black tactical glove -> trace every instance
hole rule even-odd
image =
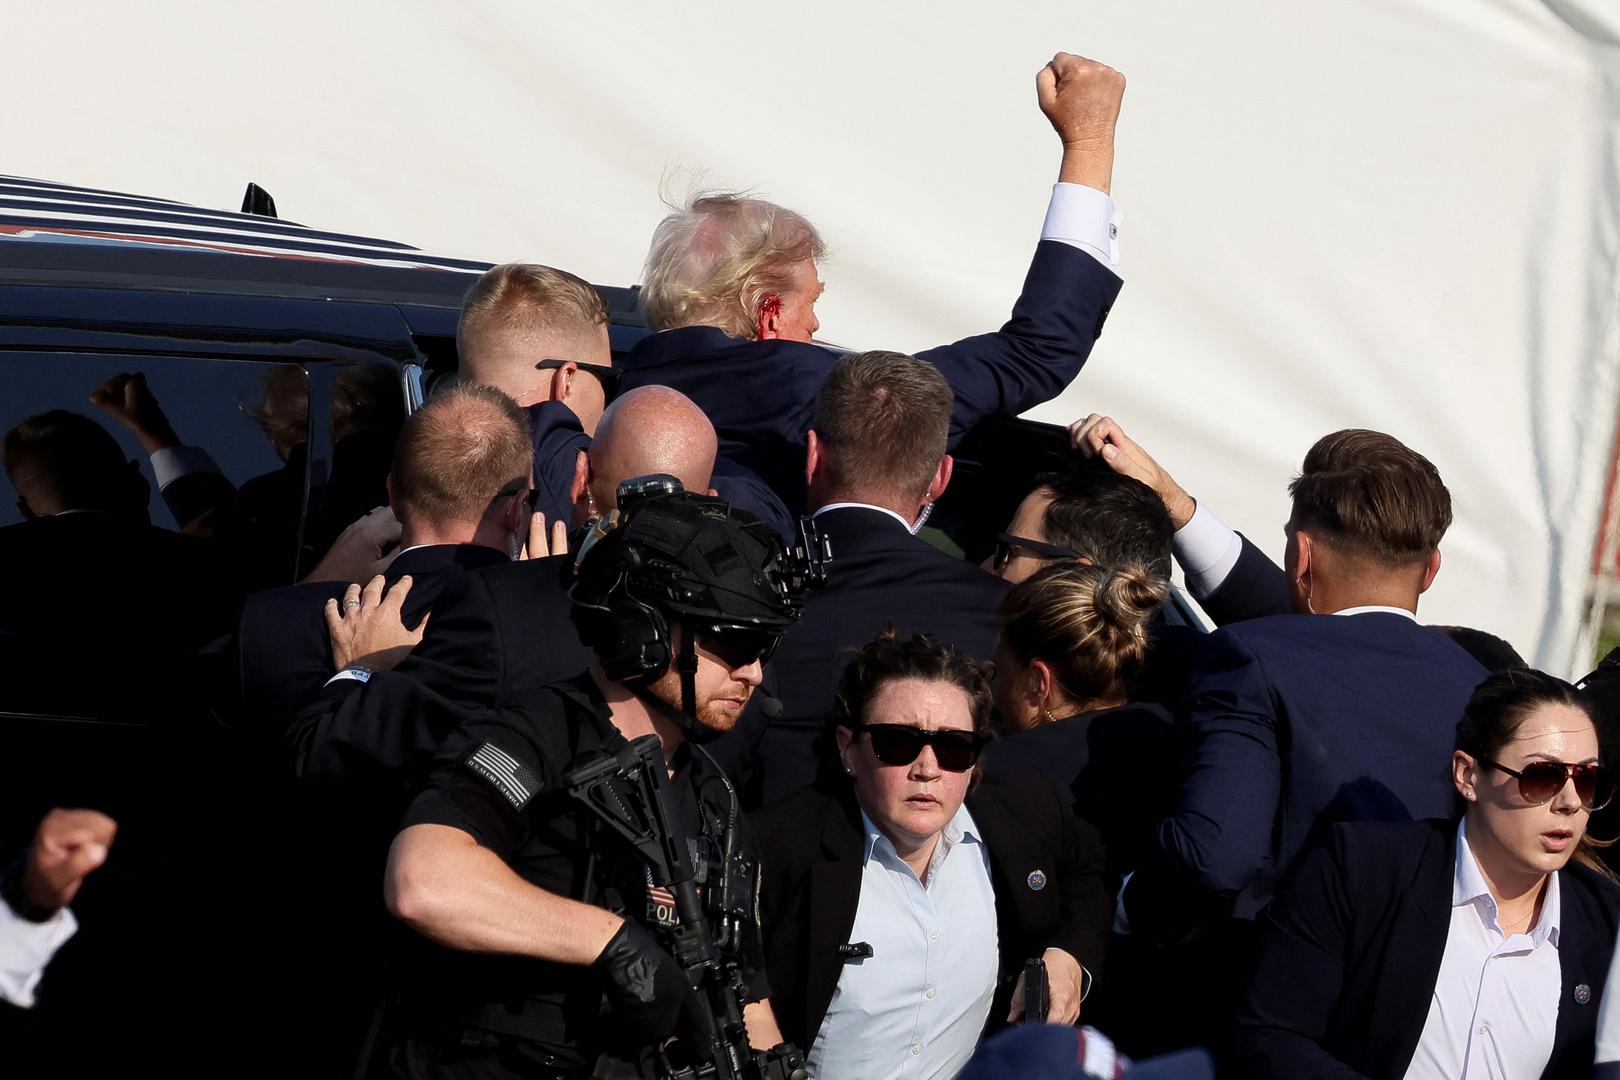
[[[595,961],[594,966],[606,975],[614,1017],[637,1042],[658,1043],[674,1034],[683,1009],[693,992],[677,961],[641,926],[627,919]]]

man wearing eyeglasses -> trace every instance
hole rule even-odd
[[[696,851],[711,883],[721,835],[739,816],[734,794],[701,745],[731,729],[761,679],[761,665],[798,612],[793,571],[768,525],[709,496],[661,492],[651,483],[620,491],[620,513],[594,527],[579,551],[573,616],[596,661],[589,671],[539,691],[516,695],[494,711],[468,719],[447,744],[423,792],[413,801],[390,855],[385,894],[391,912],[426,938],[407,958],[377,1062],[390,1076],[592,1076],[602,1054],[623,1064],[673,1034],[693,991],[673,956],[674,902],[651,882],[647,863],[572,801],[563,774],[578,761],[648,734],[659,738],[670,773],[675,829],[663,842]],[[751,998],[743,1013],[752,1046],[766,1050],[781,1042],[758,964],[743,971]]]

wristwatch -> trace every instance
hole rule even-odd
[[[40,906],[31,901],[23,888],[24,856],[18,856],[0,876],[0,899],[20,918],[29,922],[42,923],[54,917],[60,909]]]

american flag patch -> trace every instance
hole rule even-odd
[[[466,765],[488,781],[518,810],[522,810],[540,789],[540,779],[534,771],[487,740],[468,757]]]

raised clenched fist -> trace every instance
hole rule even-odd
[[[22,874],[22,891],[27,900],[40,910],[51,911],[70,904],[87,875],[106,861],[117,827],[113,819],[97,811],[59,808],[51,811],[41,822],[26,856]]]
[[[1094,148],[1111,145],[1126,83],[1125,77],[1119,72],[1103,64],[1077,55],[1059,52],[1037,75],[1037,90],[1039,105],[1067,147]]]

